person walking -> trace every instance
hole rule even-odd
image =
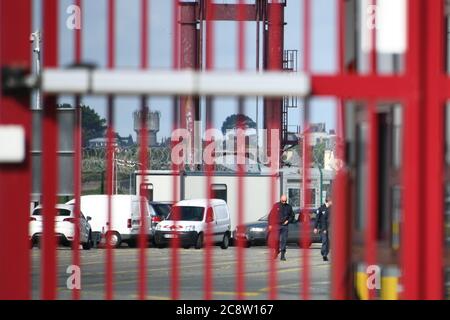
[[[293,222],[295,218],[295,214],[291,205],[287,203],[287,199],[286,195],[282,195],[279,202],[276,203],[272,208],[268,218],[270,232],[275,232],[275,248],[274,259],[276,259],[281,251],[281,261],[286,261],[286,245],[288,237],[288,224]],[[271,245],[271,240],[269,235],[269,245]]]
[[[331,210],[332,202],[331,198],[327,197],[324,204],[321,205],[317,210],[315,225],[314,230],[314,234],[320,233],[322,245],[321,252],[322,258],[323,256],[323,261],[328,261],[329,247],[330,247],[329,240],[329,223]]]

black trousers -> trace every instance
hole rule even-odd
[[[321,231],[321,239],[322,245],[321,252],[322,256],[328,256],[329,252],[329,245],[330,247],[328,231],[324,233],[325,232]]]
[[[283,253],[287,252],[286,251],[286,248],[288,236],[288,226],[286,225],[284,225],[279,227],[279,251]]]

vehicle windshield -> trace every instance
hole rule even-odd
[[[169,204],[152,204],[152,206],[157,216],[164,217],[165,219],[169,215],[171,207]]]
[[[71,211],[66,209],[57,209],[56,215],[59,216],[69,216],[71,215]],[[36,209],[33,213],[33,215],[37,216],[41,216],[42,214],[42,209]]]
[[[203,220],[204,212],[204,208],[202,207],[184,206],[175,206],[177,207],[172,207],[172,210],[171,210],[169,215],[166,220],[173,221],[175,220],[175,210],[176,210],[178,217],[177,221],[201,221]]]
[[[257,220],[260,221],[268,221],[268,214],[264,216]]]

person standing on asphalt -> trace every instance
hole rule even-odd
[[[329,247],[330,246],[329,241],[329,224],[332,202],[331,198],[327,197],[325,203],[318,208],[317,211],[315,225],[314,230],[314,234],[320,233],[322,245],[321,252],[324,261],[328,261]]]
[[[286,254],[286,246],[288,235],[288,224],[294,221],[295,215],[293,209],[291,205],[287,203],[287,199],[286,195],[282,195],[279,202],[273,206],[268,218],[269,226],[269,230],[274,231],[276,236],[275,247],[274,259],[277,258],[279,253],[281,252],[281,261],[286,261],[285,252]]]

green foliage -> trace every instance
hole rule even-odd
[[[234,114],[232,115],[227,117],[223,123],[221,128],[222,134],[226,135],[225,134],[227,130],[231,130],[237,128],[238,126],[238,120],[243,122],[242,123],[242,127],[245,129],[251,128],[256,129],[256,125],[255,121],[251,119],[251,118],[243,114]]]
[[[317,166],[318,166],[322,168],[324,167],[324,155],[326,147],[326,145],[324,141],[322,141],[314,146],[313,151],[313,161],[316,167]]]
[[[104,132],[106,128],[106,120],[100,117],[97,112],[88,106],[81,106],[82,112],[82,134],[83,146],[86,147],[90,139],[98,138],[104,136]]]

